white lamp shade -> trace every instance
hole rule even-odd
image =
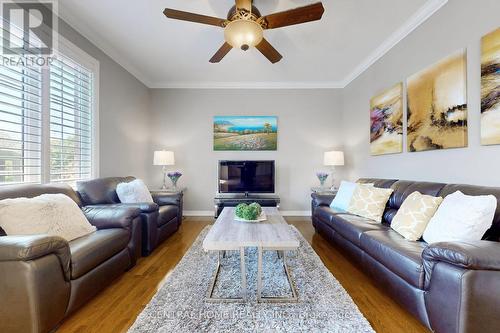
[[[343,166],[344,164],[344,153],[341,151],[330,151],[324,153],[324,165],[327,166]]]
[[[174,165],[175,163],[174,152],[170,151],[155,151],[154,154],[154,159],[153,163],[154,165],[163,166]]]

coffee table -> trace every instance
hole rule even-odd
[[[257,247],[258,251],[257,296],[257,302],[292,302],[297,301],[298,297],[294,282],[291,276],[287,262],[286,251],[299,249],[299,241],[293,233],[290,227],[281,215],[276,207],[264,207],[263,209],[267,217],[266,221],[255,223],[236,221],[234,218],[235,207],[226,207],[219,216],[202,243],[205,251],[210,251],[217,252],[217,263],[207,294],[207,301],[211,301],[215,302],[220,301],[224,302],[233,301],[247,301],[246,277],[245,260],[245,248],[252,247]],[[262,296],[262,257],[263,251],[271,251],[277,251],[282,262],[292,294],[292,297],[282,296]],[[240,260],[242,295],[237,298],[224,298],[214,297],[213,293],[217,279],[221,266],[221,256],[227,251],[239,251]]]

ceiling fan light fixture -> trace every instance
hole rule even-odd
[[[238,48],[247,51],[250,47],[254,47],[262,41],[263,37],[263,29],[256,21],[248,20],[241,19],[230,22],[225,28],[224,34],[225,40],[230,45],[234,48]]]

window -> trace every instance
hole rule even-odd
[[[92,178],[92,73],[66,57],[60,57],[50,68],[50,182],[73,182],[79,180]]]
[[[97,151],[97,90],[99,67],[98,62],[59,35],[59,52],[49,68],[42,68],[23,66],[7,67],[0,64],[0,185],[27,183],[65,182],[74,185],[76,181],[96,177],[98,168]],[[22,44],[22,33],[18,43]]]

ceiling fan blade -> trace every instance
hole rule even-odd
[[[166,8],[163,13],[169,18],[174,19],[187,21],[216,26],[224,27],[227,20],[214,17],[197,14],[168,8]]]
[[[278,62],[282,59],[282,55],[265,39],[262,39],[262,40],[256,47],[270,62],[274,64],[274,63]]]
[[[283,27],[298,24],[304,23],[317,20],[320,20],[324,12],[324,8],[321,2],[314,4],[289,10],[272,14],[259,18],[259,22],[263,22],[267,29],[271,29]]]
[[[252,9],[252,0],[236,0],[236,8],[240,9],[244,9],[250,12]]]
[[[233,47],[226,42],[222,45],[222,46],[214,55],[209,61],[211,63],[219,63],[232,48]]]

